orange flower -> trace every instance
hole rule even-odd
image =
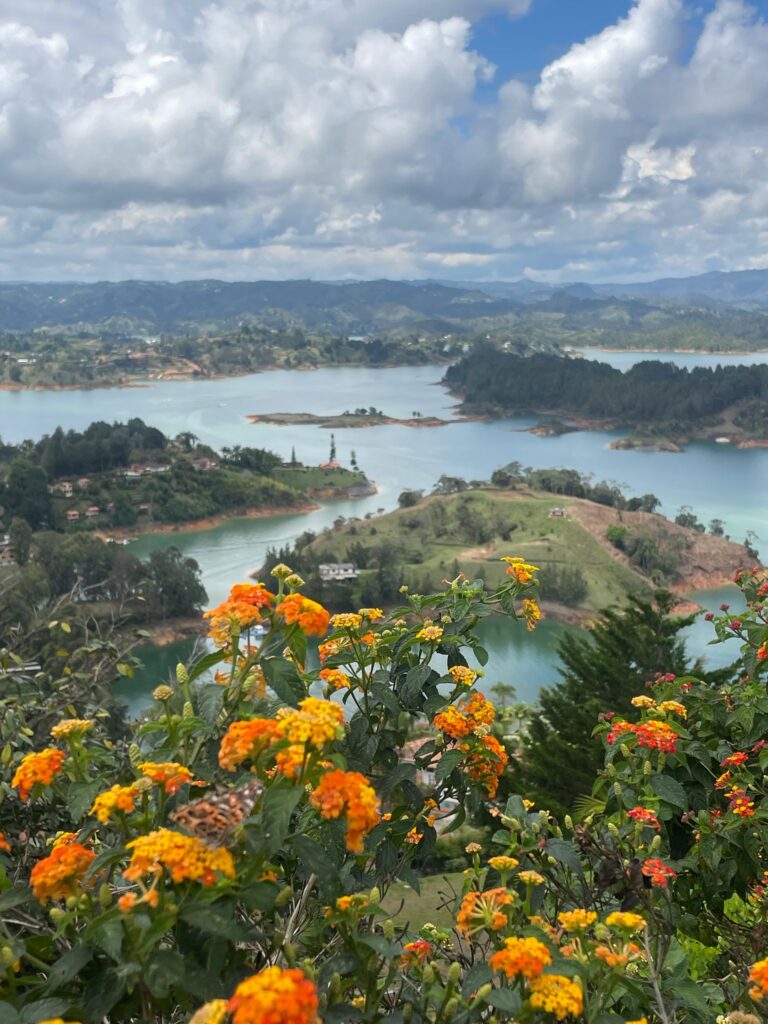
[[[265,585],[260,582],[255,583],[247,583],[235,584],[230,591],[230,599],[259,608],[267,607],[274,602],[275,598],[274,594],[266,590]]]
[[[338,653],[342,648],[342,644],[337,640],[329,640],[319,645],[318,649],[319,659],[321,664],[324,664],[327,659]]]
[[[538,571],[539,567],[525,562],[523,558],[517,557],[506,556],[499,559],[508,564],[507,574],[514,576],[517,581],[522,584],[528,584],[533,578],[533,574]]]
[[[755,813],[755,806],[753,801],[749,799],[744,788],[733,787],[726,795],[729,800],[729,808],[737,817],[746,818],[753,816]]]
[[[219,753],[219,765],[229,771],[233,771],[247,759],[255,759],[268,747],[274,743],[278,736],[276,724],[273,720],[264,718],[256,718],[246,721],[236,721],[231,723],[222,741]]]
[[[135,784],[126,786],[114,785],[108,790],[98,795],[95,799],[89,813],[95,815],[99,822],[103,824],[107,822],[116,810],[128,814],[133,812],[135,808],[135,803],[141,793]]]
[[[298,709],[281,708],[276,715],[276,732],[278,736],[286,739],[293,745],[309,745],[319,750],[343,733],[344,709],[336,703],[312,697],[308,697],[301,701]]]
[[[11,853],[11,847],[8,841],[7,841],[3,832],[0,832],[0,851],[8,853]]]
[[[466,737],[471,733],[482,732],[493,723],[495,716],[495,706],[476,691],[467,698],[463,698],[455,705],[449,705],[444,711],[437,714],[433,720],[433,724],[454,739]]]
[[[520,976],[530,979],[540,976],[544,968],[552,962],[552,957],[547,947],[539,940],[535,938],[522,938],[510,937],[505,940],[505,948],[492,955],[490,959],[490,964],[493,969],[503,972],[510,979]]]
[[[322,669],[319,674],[319,678],[329,684],[333,689],[337,690],[350,687],[350,677],[344,672],[339,669],[327,668],[329,669]]]
[[[125,877],[132,881],[136,881],[143,876],[157,873],[162,867],[170,872],[173,882],[177,883],[187,880],[198,882],[208,887],[216,881],[216,872],[230,878],[236,877],[232,855],[224,848],[212,848],[199,839],[166,829],[159,829],[129,842],[126,848],[131,851],[131,862],[124,872]]]
[[[20,799],[26,802],[31,791],[36,784],[50,785],[55,776],[59,774],[66,757],[66,753],[56,748],[49,748],[25,755],[15,773],[11,785],[18,789]]]
[[[578,908],[571,911],[563,911],[558,914],[558,920],[562,927],[567,931],[579,931],[586,930],[596,921],[598,915],[594,912]]]
[[[471,687],[477,678],[477,672],[466,666],[456,665],[448,669],[448,672],[451,676],[455,684],[466,686],[467,688]]]
[[[49,856],[37,862],[32,869],[30,876],[30,885],[36,898],[43,904],[49,900],[66,898],[71,895],[76,895],[80,888],[80,882],[95,858],[95,853],[77,842],[71,842],[54,849]]]
[[[657,711],[676,714],[684,719],[687,718],[687,710],[683,704],[674,700],[667,700],[657,704]]]
[[[296,593],[286,596],[276,609],[277,613],[282,616],[287,624],[297,623],[307,635],[323,636],[327,631],[330,619],[328,611],[319,604],[300,594]]]
[[[228,1002],[228,1009],[234,1024],[320,1024],[317,1013],[319,1002],[317,988],[299,969],[287,969],[271,966],[241,982]]]
[[[423,940],[417,940],[417,941],[406,943],[403,948],[403,953],[401,957],[401,966],[407,968],[412,966],[424,964],[431,951],[431,944]]]
[[[748,979],[751,984],[749,991],[750,998],[756,1001],[760,1001],[768,995],[768,957],[753,964],[750,970]]]
[[[500,742],[491,735],[480,738],[480,750],[465,743],[460,745],[459,749],[468,753],[466,764],[470,777],[477,782],[485,789],[488,796],[492,798],[496,795],[500,778],[504,771],[509,759],[507,754]]]
[[[457,930],[468,937],[484,929],[495,931],[506,926],[508,922],[507,915],[500,909],[511,904],[516,900],[516,895],[502,888],[494,888],[484,892],[470,891],[463,898],[457,917]]]
[[[362,853],[364,837],[380,822],[379,800],[372,786],[362,774],[335,769],[324,774],[310,798],[310,802],[325,819],[336,819],[345,814],[347,822],[346,847],[353,853]]]
[[[634,731],[638,744],[649,748],[671,753],[675,753],[678,735],[667,723],[659,720],[651,720],[645,723],[636,725]]]
[[[85,733],[90,731],[94,728],[95,722],[91,719],[77,719],[73,718],[62,720],[51,728],[50,734],[54,739],[58,739],[70,737],[81,738]]]
[[[178,763],[174,762],[160,763],[146,762],[138,765],[138,770],[146,777],[156,784],[163,786],[166,794],[173,795],[179,791],[182,786],[192,781],[193,776],[189,769]]]
[[[651,810],[639,806],[632,809],[627,812],[628,817],[640,825],[647,826],[660,831],[661,825],[655,813]]]
[[[215,999],[201,1006],[190,1019],[188,1024],[224,1024],[228,1016],[227,1001],[223,999]]]
[[[218,647],[225,647],[230,644],[233,634],[237,636],[245,629],[260,622],[262,618],[260,609],[267,606],[274,600],[274,596],[263,588],[263,584],[238,584],[233,587],[228,598],[215,608],[204,613],[204,617],[210,620],[211,626],[209,634]]]

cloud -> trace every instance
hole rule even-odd
[[[525,270],[552,277],[635,277],[757,264],[768,242],[768,187],[763,182],[768,140],[768,24],[744,0],[719,0],[699,24],[692,0],[637,0],[625,18],[573,46],[542,69],[536,81],[502,80],[497,69],[473,46],[473,25],[489,12],[524,17],[529,0],[117,0],[5,0],[0,25],[0,273],[11,278],[342,276],[517,276]]]

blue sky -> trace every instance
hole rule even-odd
[[[3,0],[0,17],[0,279],[384,277],[457,279],[638,280],[715,270],[768,267],[768,4],[762,0],[267,0]]]

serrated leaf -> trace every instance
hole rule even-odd
[[[667,803],[681,810],[686,810],[688,806],[688,799],[685,791],[682,785],[670,776],[663,774],[655,774],[650,777],[649,782],[650,786],[658,796]]]
[[[491,981],[493,975],[489,963],[483,962],[474,965],[465,975],[462,984],[462,995],[466,998],[471,994],[475,992],[481,987]]]
[[[520,997],[518,993],[505,989],[494,989],[486,998],[486,1002],[495,1008],[503,1011],[507,1013],[515,1013],[520,1009],[521,1003]]]
[[[295,707],[307,696],[306,688],[295,665],[281,657],[265,659],[262,664],[267,684],[281,701],[288,706]]]
[[[59,998],[44,998],[27,1004],[19,1013],[20,1024],[36,1024],[36,1022],[59,1017],[66,1011],[69,1005],[69,1001]]]
[[[48,990],[54,990],[72,980],[93,957],[93,952],[86,947],[80,946],[72,949],[62,955],[53,965],[48,975],[47,986]]]
[[[250,930],[235,920],[235,904],[231,901],[221,901],[217,904],[197,903],[187,905],[181,912],[181,918],[188,924],[207,934],[218,936],[234,942],[242,942],[250,940]]]
[[[566,867],[579,874],[583,874],[583,867],[577,851],[574,845],[568,841],[557,838],[552,838],[547,841],[546,848],[546,852]]]
[[[285,779],[280,779],[274,784],[267,788],[261,800],[261,820],[268,853],[273,853],[281,848],[288,833],[291,817],[303,794],[303,788]]]
[[[70,813],[74,820],[78,821],[86,815],[90,809],[95,798],[104,787],[104,783],[100,781],[93,782],[71,782],[67,794],[67,802]]]
[[[438,782],[442,782],[450,775],[453,770],[457,768],[462,759],[463,755],[461,751],[457,750],[450,750],[445,753],[438,764],[435,770],[435,777]]]
[[[390,941],[383,935],[370,933],[368,934],[358,935],[358,941],[365,945],[381,956],[392,958],[402,954],[403,948],[401,944]]]

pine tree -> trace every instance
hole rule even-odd
[[[297,465],[297,460],[295,451],[295,447],[292,447],[292,449],[290,463],[291,466],[294,467]]]
[[[688,661],[681,631],[693,621],[694,616],[672,618],[670,612],[676,600],[666,591],[656,591],[652,603],[633,598],[624,610],[607,610],[587,631],[566,634],[558,644],[562,681],[542,691],[523,740],[521,758],[513,768],[515,790],[556,814],[572,813],[575,799],[590,794],[597,771],[602,767],[604,749],[601,741],[592,737],[600,712],[609,711],[628,716],[632,712],[631,697],[646,692],[645,683],[657,673],[683,674],[699,669]]]
[[[337,455],[335,440],[334,434],[331,434],[330,449],[329,461],[332,462],[336,461]]]
[[[358,470],[358,465],[356,457],[356,453],[353,449],[351,453],[350,465],[353,470]]]

